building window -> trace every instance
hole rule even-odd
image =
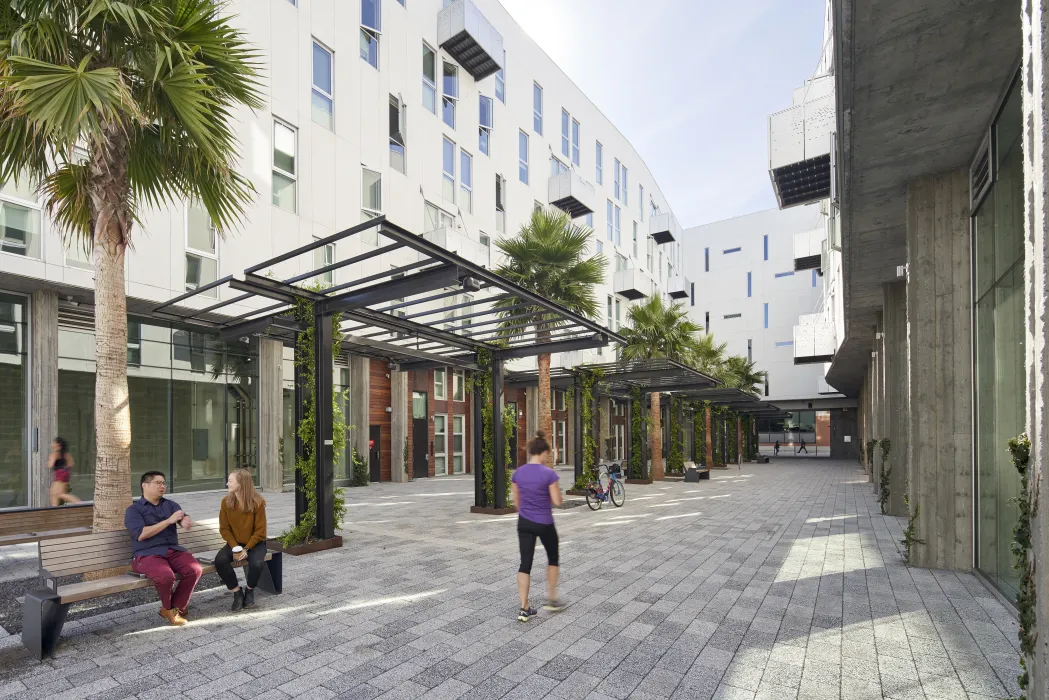
[[[285,123],[275,120],[274,127],[272,186],[272,201],[274,205],[293,213],[297,211],[296,180],[297,175],[296,166],[296,157],[297,137],[296,130]]]
[[[794,271],[789,271],[785,272],[782,272],[774,274],[775,278],[780,278],[784,277],[793,276],[794,275]]]
[[[775,343],[776,348],[777,347],[786,347],[793,346],[794,342],[792,340],[790,341],[780,341]]]
[[[593,213],[591,212],[592,213],[587,213],[585,217],[585,221],[587,226],[592,229],[593,227]]]
[[[620,199],[621,195],[621,166],[618,159],[614,159],[614,189],[613,193],[615,199]]]
[[[537,83],[533,83],[533,126],[536,133],[542,135],[543,131],[543,89]]]
[[[472,213],[472,156],[465,151],[460,150],[460,186],[461,198],[460,205],[467,213]]]
[[[655,241],[651,237],[647,239],[648,243],[647,248],[647,264],[646,269],[650,272],[655,272],[656,270],[654,265],[655,253]]]
[[[723,254],[729,254],[736,253],[741,251],[741,247],[734,247],[736,248],[725,249],[723,250]]]
[[[442,177],[442,196],[449,202],[455,202],[455,144],[446,138],[443,138]]]
[[[595,144],[596,179],[598,184],[603,184],[603,147],[600,141],[596,141]]]
[[[39,258],[41,254],[41,210],[34,187],[25,182],[10,181],[0,186],[0,251],[33,258]],[[84,243],[74,242],[73,247],[83,247]],[[90,257],[84,254],[89,262]],[[90,249],[89,243],[86,250]]]
[[[382,191],[381,174],[362,167],[362,223],[378,216],[382,213]],[[378,232],[376,228],[371,228],[361,233],[361,242],[374,246],[378,246]]]
[[[423,100],[424,107],[432,113],[436,114],[436,55],[434,50],[424,43],[423,46],[423,78],[422,82]]]
[[[572,119],[572,149],[571,160],[576,166],[580,166],[580,135],[581,127],[579,121],[575,119]]]
[[[506,103],[505,94],[505,76],[506,56],[504,50],[503,63],[503,67],[495,74],[495,96],[504,104]]]
[[[379,69],[379,38],[381,34],[381,0],[361,0],[361,28],[360,32],[361,44],[360,53],[362,59],[374,68]]]
[[[453,129],[455,128],[456,120],[456,103],[458,99],[458,75],[456,66],[447,62],[443,62],[442,103],[442,118],[445,124]]]
[[[710,262],[709,248],[704,248],[704,271],[709,273],[709,260]]]
[[[606,200],[606,236],[609,241],[614,241],[614,217],[613,210],[614,206],[611,200]]]
[[[748,298],[752,297],[752,273],[747,271],[747,296]]]
[[[494,108],[492,98],[481,95],[479,97],[479,150],[486,155],[490,155],[490,143],[494,122]]]
[[[333,115],[333,53],[315,40],[313,44],[312,110],[312,120],[329,130],[334,130]]]
[[[747,339],[747,356],[748,362],[753,362],[752,349],[752,339]]]
[[[767,374],[766,374],[764,382],[764,396],[767,397],[770,395],[769,392],[769,382]]]
[[[553,177],[568,171],[568,167],[555,156],[551,156],[551,177]]]
[[[434,369],[434,396],[435,400],[447,400],[446,387],[446,369]]]
[[[628,186],[628,171],[626,165],[621,165],[622,191],[622,200],[624,205],[629,205],[628,196],[629,189]]]
[[[391,167],[402,174],[406,174],[406,107],[395,95],[390,95],[389,104],[389,142]]]
[[[597,254],[602,254],[603,252],[603,242],[600,240],[596,240],[595,245],[595,250]]]
[[[486,256],[488,263],[485,264],[490,264],[491,254],[491,249],[490,236],[480,231],[479,236],[479,241],[481,246],[485,248]]]
[[[569,113],[563,109],[561,115],[561,149],[562,153],[566,158],[570,156],[571,147],[570,134],[570,127],[571,119]]]
[[[615,271],[617,272],[624,271],[628,269],[627,259],[622,255],[617,253],[615,257]]]
[[[638,204],[639,206],[639,217],[643,222],[644,218],[644,189],[643,185],[639,184]]]
[[[424,214],[425,218],[424,225],[424,230],[428,232],[444,228],[452,228],[454,225],[454,217],[450,214],[428,202],[424,204]]]
[[[316,270],[334,264],[335,252],[335,244],[327,244],[314,250],[314,269]],[[321,273],[315,277],[322,285],[331,286],[334,282],[334,270]],[[315,242],[321,239],[314,237]]]
[[[723,315],[723,319],[727,320],[730,319],[741,318],[742,313],[736,313],[732,314],[727,314]]]
[[[769,328],[769,303],[763,303],[764,309],[764,328],[767,329]]]
[[[769,256],[768,234],[763,236],[763,255],[764,255],[763,259],[768,262]]]
[[[217,230],[209,214],[201,205],[190,204],[185,207],[186,265],[186,290],[190,291],[215,281],[218,273]],[[217,287],[201,293],[206,296],[217,298]]]
[[[633,222],[632,243],[632,250],[634,258],[637,259],[638,255],[638,244],[639,240],[638,229],[638,222]]]
[[[529,137],[525,132],[521,131],[519,133],[519,178],[522,183],[528,184],[529,180]]]
[[[695,283],[691,281],[690,286],[690,306],[693,307],[695,306]]]
[[[618,206],[614,206],[614,220],[615,242],[616,246],[621,246],[621,210]]]
[[[621,320],[621,303],[619,298],[615,298],[614,302],[615,312],[615,326],[613,330],[618,331],[621,327],[620,318]]]
[[[711,329],[710,328],[710,314],[708,310],[705,314],[705,318],[704,327],[707,333],[709,334]]]
[[[452,374],[453,384],[453,401],[465,401],[465,372],[458,370],[454,370]]]
[[[496,230],[501,233],[506,233],[505,195],[506,183],[505,178],[498,174],[495,176],[496,192],[495,202],[496,214]]]
[[[818,274],[816,269],[813,269],[812,272],[811,282],[812,288],[816,288],[817,286],[817,278]]]

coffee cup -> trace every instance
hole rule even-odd
[[[232,548],[232,552],[235,554],[239,553],[244,551],[244,548],[241,546],[237,546]]]

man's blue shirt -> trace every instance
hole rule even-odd
[[[139,537],[145,527],[159,524],[181,509],[175,501],[163,498],[155,505],[143,497],[133,502],[126,510],[124,523],[131,536],[133,557],[156,555],[164,555],[170,549],[185,551],[178,543],[177,524],[172,524],[149,539],[139,541]]]

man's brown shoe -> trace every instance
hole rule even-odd
[[[172,610],[176,610],[182,618],[188,622],[188,607],[184,609],[179,609],[175,608]]]
[[[186,624],[186,620],[182,617],[177,609],[168,609],[160,608],[159,615],[165,618],[172,626],[182,626]]]

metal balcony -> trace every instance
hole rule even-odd
[[[682,239],[681,227],[672,213],[665,213],[655,215],[650,218],[650,234],[657,244],[664,244],[673,242]]]
[[[447,228],[440,228],[425,233],[421,236],[426,240],[436,244],[447,250],[457,254],[475,264],[486,267],[490,267],[490,248],[470,238],[458,230]]]
[[[833,90],[833,76],[824,76],[813,81],[805,87],[795,92],[794,106],[769,116],[769,167],[772,183],[781,209],[830,197],[831,192],[833,133],[835,121],[835,100]]]
[[[651,280],[638,269],[627,269],[614,272],[613,287],[615,293],[629,300],[635,300],[649,297],[653,292],[653,286]]]
[[[834,328],[833,323],[822,314],[811,314],[799,316],[799,325],[794,326],[794,365],[824,363],[830,362],[834,359],[835,349]]]
[[[823,250],[826,237],[825,227],[795,234],[793,243],[794,251],[794,271],[817,269],[822,276],[823,272]]]
[[[478,82],[500,70],[504,59],[503,38],[471,0],[456,0],[438,13],[438,44]]]
[[[577,171],[570,169],[553,176],[548,180],[548,200],[549,204],[566,212],[573,219],[584,216],[595,211],[596,203],[596,192],[594,186],[582,178]]]
[[[676,300],[689,298],[691,294],[691,282],[683,275],[676,275],[668,281],[667,288],[667,293],[669,297]]]

